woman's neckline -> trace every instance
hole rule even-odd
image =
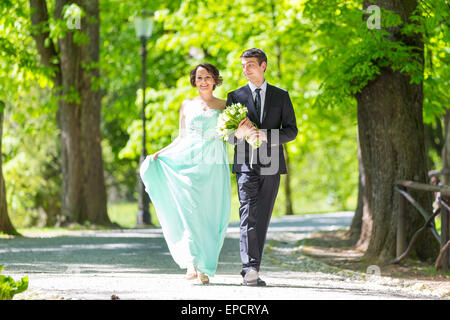
[[[221,109],[215,108],[210,108],[208,107],[205,109],[202,108],[202,111],[207,112],[205,111],[214,110],[221,111]]]
[[[222,111],[222,109],[216,108],[212,108],[207,106],[206,103],[203,102],[203,100],[194,98],[193,101],[193,102],[197,102],[197,103],[201,108],[203,112],[207,112],[209,110],[213,110]],[[206,106],[206,108],[203,107]]]

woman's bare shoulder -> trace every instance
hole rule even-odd
[[[188,98],[190,99],[186,99],[182,101],[181,105],[184,106],[188,104],[193,102],[193,98]]]
[[[186,99],[182,101],[181,105],[181,109],[185,109],[186,107],[194,102],[194,99],[192,98],[188,98],[190,99]]]

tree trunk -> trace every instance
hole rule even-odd
[[[393,187],[396,180],[412,180],[427,183],[427,173],[423,131],[421,102],[422,98],[422,90],[421,86],[409,84],[409,79],[404,75],[384,69],[378,78],[368,84],[357,97],[358,105],[358,125],[360,137],[362,158],[365,171],[366,183],[364,190],[367,197],[369,210],[372,217],[363,222],[363,228],[372,229],[366,254],[367,258],[374,259],[389,260],[395,256],[396,232],[396,224],[399,207],[399,194],[394,191]],[[437,248],[431,234],[427,233],[416,245],[418,257],[424,259],[435,256]],[[413,207],[408,205],[407,230],[409,236],[423,224],[423,219]],[[426,211],[431,212],[432,197],[430,193],[420,192],[410,192]]]
[[[444,117],[445,137],[444,144],[442,150],[442,169],[446,170],[450,169],[450,109],[447,109]],[[443,213],[441,215],[441,245],[445,245],[449,240],[450,236],[449,232],[450,228],[450,221],[449,217],[450,213],[446,210],[443,210]],[[443,269],[445,272],[450,264],[450,250],[446,250],[442,255],[442,260],[447,261]],[[443,185],[450,185],[450,175],[444,174],[442,177],[442,181]]]
[[[60,66],[62,77],[62,84],[61,91],[62,97],[59,101],[60,117],[60,122],[62,155],[63,193],[62,210],[63,216],[67,218],[66,222],[77,222],[81,223],[87,219],[83,190],[83,162],[81,146],[81,118],[80,89],[81,69],[80,62],[81,50],[80,46],[75,44],[73,40],[74,31],[69,31],[64,38],[59,39],[58,42],[60,53]],[[58,19],[62,19],[62,10],[67,1],[60,1],[56,1],[55,16]]]
[[[366,184],[364,189],[368,202],[368,209],[372,218],[362,222],[364,227],[371,228],[370,238],[365,256],[368,261],[387,262],[396,256],[396,224],[399,211],[399,194],[394,191],[393,187],[396,180],[411,180],[427,183],[427,173],[422,113],[423,103],[423,85],[411,84],[408,75],[399,72],[395,72],[388,68],[382,68],[379,75],[365,86],[360,93],[356,95],[358,112],[358,124],[362,161],[365,172]],[[415,249],[418,258],[422,260],[437,256],[439,247],[430,232],[426,232],[417,242]],[[374,3],[383,8],[396,12],[406,21],[418,4],[415,0],[399,2],[391,0],[379,0]],[[408,203],[407,232],[409,239],[424,222],[422,216]],[[423,208],[431,213],[432,194],[424,192],[411,192],[412,195]],[[400,39],[406,43],[422,49],[422,66],[423,64],[423,45],[419,37],[415,38]],[[399,41],[398,35],[390,30],[393,41]],[[365,1],[366,8],[370,1]]]
[[[359,173],[358,206],[355,213],[355,216],[352,222],[353,232],[352,242],[356,242],[355,247],[363,250],[367,250],[370,239],[372,233],[373,221],[372,213],[369,207],[368,196],[366,190],[366,176],[364,166],[362,159],[361,150],[361,146],[359,136],[357,137],[358,149]],[[359,230],[355,232],[355,229],[359,229]]]
[[[365,197],[364,190],[365,181],[364,170],[362,163],[361,156],[360,146],[359,142],[359,138],[357,136],[358,152],[357,150],[359,167],[358,201],[357,204],[350,228],[349,233],[351,242],[356,245],[361,236],[362,230],[362,225],[364,209],[364,203],[367,209],[367,201]]]
[[[99,15],[98,0],[92,1],[85,0],[81,1],[55,0],[55,19],[63,19],[62,12],[65,5],[76,3],[83,8],[86,15],[81,22],[81,31],[89,37],[88,43],[75,43],[73,39],[74,30],[67,30],[65,37],[58,40],[59,53],[44,27],[48,22],[47,4],[45,0],[30,0],[30,6],[33,11],[31,17],[34,26],[40,25],[41,30],[34,34],[42,64],[55,67],[55,85],[54,94],[59,95],[57,119],[60,130],[63,185],[62,214],[65,220],[61,223],[74,222],[82,223],[89,221],[99,224],[110,224],[106,207],[106,189],[104,181],[103,164],[101,149],[100,124],[101,99],[99,89],[93,84],[93,80],[99,78]],[[58,63],[53,63],[58,56]]]
[[[0,152],[0,233],[5,233],[11,235],[20,235],[15,229],[12,224],[9,218],[7,205],[5,181],[4,180],[2,168],[2,153]],[[0,151],[1,151],[2,142],[3,126],[3,121],[4,109],[5,105],[3,101],[0,101]]]
[[[101,145],[101,134],[100,130],[101,114],[101,96],[99,88],[93,82],[99,79],[100,75],[98,66],[99,60],[99,29],[100,25],[99,8],[99,4],[98,0],[85,0],[82,5],[86,12],[86,18],[81,21],[82,32],[88,35],[90,42],[82,47],[81,58],[83,65],[89,65],[94,64],[97,66],[83,69],[81,81],[81,102],[82,110],[81,114],[82,152],[84,167],[84,197],[86,202],[87,216],[87,220],[97,224],[111,224],[107,212],[107,202]]]

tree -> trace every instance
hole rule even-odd
[[[12,224],[9,218],[6,197],[6,188],[4,179],[3,175],[2,162],[2,154],[0,153],[0,233],[2,232],[7,234],[16,235],[20,235],[15,229]],[[4,102],[0,100],[0,151],[1,151],[2,140],[3,132],[3,116],[4,112],[5,104]]]
[[[315,71],[322,75],[322,91],[317,100],[318,105],[331,104],[339,106],[350,98],[357,98],[358,134],[361,152],[361,168],[365,179],[360,179],[360,205],[358,213],[355,217],[354,225],[359,225],[357,220],[361,219],[361,226],[359,244],[366,248],[365,257],[370,261],[383,262],[392,259],[395,255],[396,218],[398,214],[398,195],[394,191],[393,187],[396,180],[412,180],[427,182],[427,174],[423,121],[424,37],[426,21],[432,15],[424,13],[424,9],[415,1],[405,1],[401,4],[395,1],[363,1],[362,11],[359,1],[343,3],[334,0],[321,10],[317,10],[318,1],[307,1],[305,13],[309,17],[315,19],[321,32],[316,41],[319,45],[318,51],[323,54],[317,62]],[[428,232],[417,244],[415,250],[418,257],[423,260],[436,256],[438,244]],[[410,206],[407,229],[409,238],[423,223],[422,217]],[[371,18],[367,15],[363,16],[370,5],[376,5],[382,16],[380,28],[369,28]],[[431,211],[431,199],[429,194],[421,193],[412,193],[423,207]],[[359,28],[348,27],[359,24]],[[442,23],[442,15],[437,20]]]
[[[0,156],[0,232],[15,235],[20,235],[13,226],[9,217],[6,188],[8,184],[4,177],[4,173],[5,153],[8,159],[8,146],[4,147],[4,125],[3,125],[5,114],[9,115],[15,112],[17,107],[16,103],[18,94],[23,90],[29,89],[26,84],[28,79],[40,79],[41,74],[35,67],[31,54],[26,48],[27,44],[26,37],[19,32],[12,32],[15,30],[23,31],[26,27],[26,19],[23,11],[21,2],[11,2],[7,1],[0,4],[0,10],[2,14],[2,26],[0,29],[0,70],[0,149],[2,152]]]
[[[396,180],[411,180],[427,183],[427,173],[423,119],[423,85],[422,76],[424,68],[424,46],[421,33],[408,32],[402,27],[413,22],[411,18],[418,12],[418,1],[404,1],[401,6],[397,1],[375,1],[374,3],[382,8],[394,12],[402,21],[397,25],[386,29],[385,39],[393,43],[398,43],[410,49],[412,72],[408,74],[392,65],[388,65],[378,62],[379,72],[356,96],[358,104],[358,122],[360,137],[362,161],[365,172],[365,180],[364,193],[367,198],[370,218],[364,221],[362,228],[370,228],[371,232],[366,253],[366,257],[383,261],[391,260],[395,255],[396,231],[396,218],[399,213],[399,196],[392,188]],[[419,241],[416,246],[417,256],[422,260],[435,257],[438,247],[429,231]],[[407,218],[409,222],[408,230],[409,238],[423,223],[422,217],[410,205]],[[431,212],[432,194],[414,191],[413,196],[427,211]],[[364,5],[366,9],[371,3],[365,1]]]
[[[33,28],[33,34],[42,64],[52,69],[52,79],[54,83],[54,94],[59,97],[58,105],[57,120],[61,133],[63,188],[62,212],[67,222],[72,221],[83,223],[87,221],[99,224],[109,224],[106,203],[106,192],[103,173],[103,162],[101,150],[100,122],[101,98],[98,86],[99,76],[99,7],[98,0],[88,1],[77,1],[78,7],[71,1],[59,0],[55,1],[54,12],[54,21],[49,15],[47,4],[45,0],[30,0],[31,18]],[[65,15],[70,15],[70,9],[75,13],[75,18],[81,17],[80,25],[81,29],[70,29],[66,23]],[[59,31],[57,35],[50,35],[51,22],[54,22]]]

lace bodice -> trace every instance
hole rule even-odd
[[[217,133],[216,129],[217,121],[219,115],[221,111],[218,109],[207,108],[207,109],[197,102],[189,102],[184,109],[184,117],[185,121],[184,125],[185,131],[186,136],[196,137],[200,137],[204,139],[220,139],[220,137]]]
[[[207,108],[196,101],[189,101],[183,109],[183,120],[181,129],[177,138],[170,144],[161,150],[160,151],[161,155],[166,154],[169,152],[173,152],[177,153],[179,148],[183,149],[186,145],[186,140],[193,140],[205,142],[212,142],[216,143],[223,142],[221,137],[217,132],[216,128],[218,117],[221,112],[220,110],[216,109]]]

